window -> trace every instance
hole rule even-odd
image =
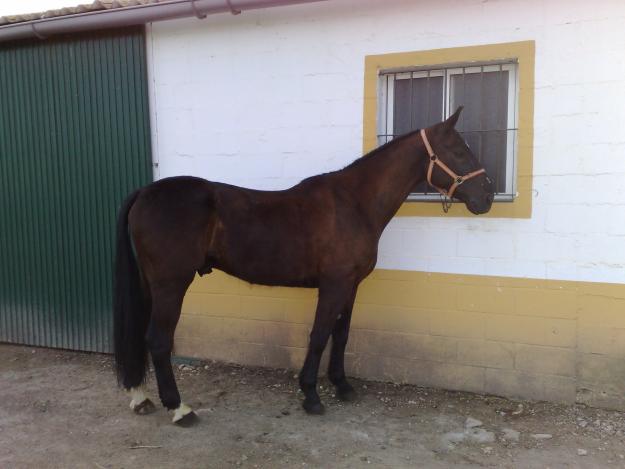
[[[497,178],[497,192],[496,202],[484,217],[505,218],[530,218],[532,211],[535,42],[522,41],[427,50],[385,53],[366,56],[364,66],[363,153],[367,153],[394,136],[415,127],[423,127],[441,120],[460,104],[465,106],[458,128],[492,176]],[[438,204],[429,203],[430,199],[438,200],[438,194],[434,195],[422,185],[399,210],[396,216],[461,217],[474,216],[461,204],[456,204],[448,213],[444,213]]]
[[[517,60],[510,60],[448,64],[441,66],[426,66],[383,69],[379,71],[378,121],[377,143],[381,145],[400,135],[415,129],[428,127],[447,118],[462,104],[464,109],[456,128],[494,181],[497,201],[512,201],[516,193],[515,163],[516,159],[518,93]],[[439,193],[424,182],[414,187],[409,200],[439,200]]]

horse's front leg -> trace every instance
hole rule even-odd
[[[307,355],[302,369],[299,376],[300,387],[305,396],[303,406],[308,414],[323,414],[325,409],[321,402],[316,389],[317,383],[318,371],[322,354],[339,315],[350,301],[354,287],[354,283],[343,280],[328,279],[320,283],[318,300],[315,319],[310,337]]]
[[[349,334],[350,324],[357,288],[356,285],[349,300],[344,309],[337,319],[332,332],[332,346],[328,369],[328,376],[330,381],[335,385],[337,397],[344,401],[354,401],[357,397],[356,392],[350,383],[347,381],[344,366],[344,356]]]

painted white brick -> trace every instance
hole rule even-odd
[[[515,258],[520,260],[529,261],[539,261],[546,262],[561,261],[565,262],[574,257],[578,247],[579,239],[573,235],[566,235],[546,233],[522,233],[517,235],[515,246]]]
[[[615,213],[613,207],[609,206],[581,205],[552,205],[548,207],[548,216],[546,219],[545,231],[554,234],[575,234],[606,233],[611,222],[613,215],[625,214],[622,209]]]
[[[596,141],[592,143],[565,145],[561,146],[561,151],[568,155],[566,161],[546,158],[541,158],[535,173],[536,175],[553,176],[572,174],[599,175],[604,174],[625,174],[625,143],[605,143]],[[543,148],[541,150],[538,154],[543,154]],[[613,138],[606,136],[602,136],[602,138]],[[545,147],[545,152],[549,150]]]
[[[475,275],[485,275],[485,264],[488,260],[475,257],[471,258],[467,257],[452,257],[450,258],[429,258],[427,262],[427,267],[426,271],[439,273],[458,272],[470,272]]]
[[[576,267],[576,278],[586,278],[592,275],[599,276],[604,282],[613,283],[625,283],[625,266],[623,263],[603,262],[581,263],[577,262]]]
[[[603,263],[618,268],[625,269],[625,252],[624,245],[625,239],[621,236],[606,236],[602,234],[594,233],[583,236],[577,241],[578,245],[578,249],[574,258],[583,265]]]
[[[534,261],[516,258],[511,260],[501,259],[484,259],[483,271],[484,275],[493,276],[511,276],[525,278],[545,278],[547,270],[545,263],[542,261]],[[513,276],[510,272],[514,272]]]
[[[458,231],[457,254],[460,257],[476,257],[488,259],[491,258],[505,258],[512,259],[514,255],[515,236],[509,233],[476,231]]]
[[[607,204],[613,205],[620,203],[625,203],[625,176],[614,174],[586,175],[569,174],[550,178],[549,183],[546,187],[545,198],[548,204],[569,205],[587,205],[591,206]]]
[[[613,283],[625,283],[625,269],[623,265],[600,262],[589,263],[585,264],[578,261],[573,262],[557,261],[547,263],[547,279],[566,280],[576,281],[580,278],[588,278],[592,275],[600,276],[602,282]]]
[[[577,280],[578,276],[578,263],[569,261],[548,261],[545,263],[546,267],[546,278],[552,280],[568,280],[573,281]]]
[[[379,251],[383,253],[387,256],[387,260],[394,257],[396,258],[402,256],[404,247],[405,249],[406,230],[397,229],[392,226],[387,226],[381,237],[379,245]]]
[[[423,272],[431,271],[429,263],[427,259],[422,259],[400,255],[388,254],[384,252],[380,252],[378,256],[376,267],[382,269],[406,270],[413,271],[425,271]]]

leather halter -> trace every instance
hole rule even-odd
[[[433,150],[429,142],[424,129],[420,129],[420,134],[425,145],[429,156],[429,164],[427,172],[427,180],[430,185],[436,189],[443,195],[451,199],[457,187],[466,181],[480,174],[485,173],[485,169],[483,168],[474,171],[462,176],[459,176],[440,160]],[[437,186],[432,183],[431,178],[434,166],[434,164],[438,166],[452,178],[453,182],[449,188],[450,189],[444,189]]]

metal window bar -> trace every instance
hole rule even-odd
[[[458,126],[463,137],[477,140],[476,157],[483,163],[485,142],[490,139],[499,150],[494,159],[494,166],[489,172],[495,183],[497,201],[513,201],[516,191],[515,185],[517,122],[517,60],[510,60],[473,63],[458,63],[435,66],[388,69],[380,71],[380,101],[385,106],[379,117],[378,143],[383,145],[399,135],[394,117],[396,111],[395,93],[398,80],[408,80],[409,98],[407,113],[409,117],[409,128],[413,130],[419,126],[419,122],[414,122],[414,87],[415,79],[425,79],[425,121],[439,117],[431,115],[431,78],[433,73],[442,77],[441,104],[442,115],[436,121],[444,119],[454,112],[457,104],[453,103],[452,77],[461,77],[462,88],[460,98],[461,103],[467,103],[467,76],[479,73],[479,105],[477,122],[469,120],[466,109]],[[494,89],[495,111],[495,122],[505,124],[488,128],[485,121],[487,117],[486,104],[491,89],[485,85],[485,74],[497,73]],[[425,190],[411,193],[408,200],[438,201],[440,194],[424,183]],[[500,176],[503,164],[505,170],[502,177]],[[504,106],[503,99],[507,99]]]

